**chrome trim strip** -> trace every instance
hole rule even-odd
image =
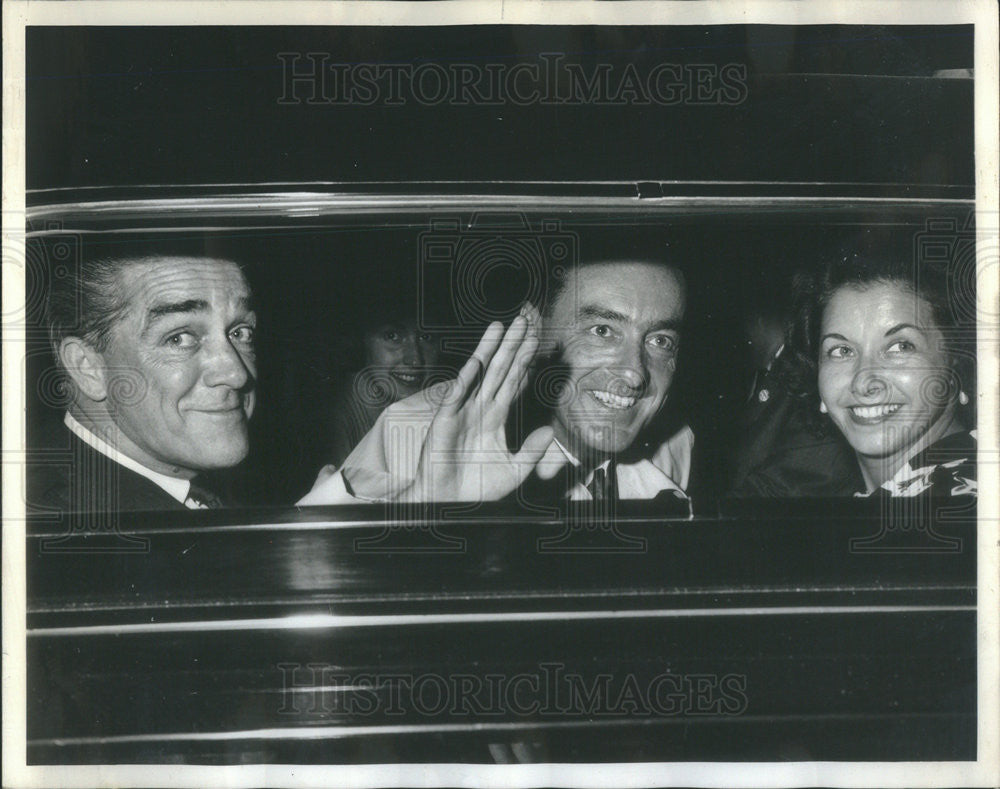
[[[893,613],[976,612],[975,605],[895,606],[809,606],[749,607],[714,609],[705,608],[681,609],[516,612],[388,615],[361,616],[357,615],[315,614],[292,615],[280,618],[150,623],[117,625],[100,625],[28,629],[27,637],[57,637],[72,636],[129,635],[174,632],[290,630],[316,630],[320,629],[481,623],[490,622],[523,622],[605,619],[691,618],[706,617],[814,615]]]

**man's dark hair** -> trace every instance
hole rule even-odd
[[[109,257],[82,261],[69,275],[54,280],[49,291],[46,307],[46,319],[49,338],[54,354],[58,362],[60,345],[66,337],[78,336],[100,352],[106,350],[111,329],[123,316],[127,308],[121,281],[121,272],[127,267],[142,260],[128,257]]]
[[[112,327],[123,318],[129,307],[123,287],[122,273],[130,267],[155,263],[174,258],[208,258],[222,260],[227,258],[186,249],[143,249],[126,254],[86,257],[65,276],[54,278],[49,288],[46,304],[46,323],[50,345],[59,365],[59,349],[63,340],[70,336],[82,338],[100,353],[107,349]]]
[[[654,256],[641,256],[637,257],[625,256],[595,256],[583,258],[569,266],[558,270],[558,272],[549,272],[544,305],[540,306],[543,317],[550,318],[555,306],[566,289],[570,278],[570,274],[584,268],[596,265],[634,264],[651,266],[670,271],[675,274],[681,289],[682,300],[686,303],[687,297],[687,286],[685,276],[681,268],[670,261],[666,259]]]

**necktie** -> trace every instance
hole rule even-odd
[[[224,506],[220,497],[202,484],[198,477],[191,480],[187,500],[202,508],[215,509],[221,508]]]
[[[591,494],[592,498],[596,501],[603,501],[606,497],[606,490],[607,480],[605,470],[602,466],[594,471],[591,482],[587,487]]]
[[[606,468],[602,466],[595,469],[590,484],[586,487],[595,501],[603,501],[607,500],[614,501],[617,495],[617,475],[614,461],[612,460]]]

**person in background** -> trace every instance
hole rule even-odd
[[[853,453],[840,436],[817,430],[803,403],[791,393],[786,385],[791,354],[787,353],[786,337],[791,320],[793,284],[788,277],[779,277],[759,286],[747,296],[742,321],[750,373],[738,425],[735,447],[731,459],[730,495],[737,497],[834,497],[852,495],[860,483]]]
[[[378,417],[386,407],[418,392],[426,386],[430,375],[436,369],[440,355],[436,337],[420,328],[417,316],[399,299],[376,303],[367,312],[364,323],[355,342],[358,347],[355,357],[363,356],[363,366],[354,372],[336,389],[328,407],[329,439],[328,461],[339,466],[374,425]]]

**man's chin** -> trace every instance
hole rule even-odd
[[[188,453],[195,468],[206,470],[218,470],[232,467],[237,465],[245,459],[249,453],[249,441],[245,431],[243,436],[237,437],[232,435],[218,436],[213,440],[208,434],[199,437],[198,441],[192,443]]]
[[[228,452],[222,452],[216,451],[209,455],[198,458],[194,467],[200,470],[210,471],[216,471],[231,468],[236,466],[246,458],[248,454],[248,449],[230,451]]]
[[[611,429],[605,426],[590,428],[584,428],[577,433],[578,439],[576,443],[581,452],[587,452],[605,456],[625,451],[630,447],[634,439],[634,433]]]

